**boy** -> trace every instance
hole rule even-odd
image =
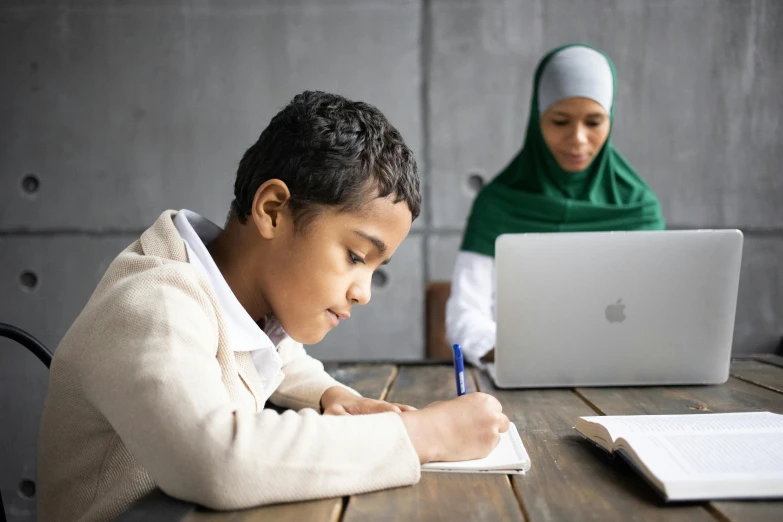
[[[306,92],[298,96],[277,115],[239,162],[234,197],[225,231],[191,211],[167,211],[112,263],[84,310],[58,346],[51,368],[50,385],[41,425],[39,456],[39,514],[40,520],[87,521],[112,519],[157,486],[168,494],[216,509],[236,509],[271,503],[352,494],[418,482],[422,462],[476,458],[487,455],[509,423],[496,400],[485,394],[472,394],[419,409],[366,399],[332,379],[319,362],[305,354],[301,343],[314,344],[350,315],[352,306],[369,302],[372,271],[386,263],[407,234],[421,204],[416,162],[399,134],[375,107],[321,92]],[[292,409],[282,414],[264,408],[266,401]]]

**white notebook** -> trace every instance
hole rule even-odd
[[[499,443],[487,457],[473,460],[449,462],[436,462],[426,463],[421,466],[422,471],[476,473],[521,474],[530,469],[531,462],[518,433],[516,426],[511,422],[508,431],[502,434]]]
[[[583,436],[608,451],[618,453],[628,460],[667,500],[699,500],[783,497],[783,416],[767,412],[725,413],[633,416],[603,416],[579,417],[575,427]]]

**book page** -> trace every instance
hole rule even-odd
[[[742,413],[664,415],[595,416],[581,418],[585,421],[603,425],[613,441],[620,437],[636,433],[659,434],[694,433],[753,432],[783,432],[783,416],[768,412],[748,412]]]
[[[657,470],[669,478],[684,475],[692,478],[697,475],[729,476],[773,474],[779,476],[783,482],[783,433],[747,433],[715,434],[711,433],[631,436],[620,441],[621,445],[628,444],[651,471]]]
[[[732,433],[688,433],[648,435],[636,434],[621,438],[617,442],[618,450],[631,456],[637,465],[651,474],[669,499],[748,498],[783,495],[783,432],[736,432]]]

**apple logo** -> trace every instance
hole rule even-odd
[[[605,310],[605,315],[607,320],[611,323],[619,322],[623,322],[626,317],[624,311],[626,305],[622,303],[622,298],[618,299],[616,303],[608,305]]]

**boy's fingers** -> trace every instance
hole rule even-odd
[[[398,413],[402,411],[399,406],[399,405],[382,401],[378,401],[372,409],[374,413],[390,411]]]
[[[507,432],[510,426],[510,422],[508,418],[505,414],[500,414],[501,418],[499,424],[499,432],[502,433]]]
[[[324,412],[325,415],[350,415],[341,404],[336,404],[328,407]]]
[[[355,415],[361,415],[386,412],[394,412],[399,413],[402,411],[398,405],[379,400],[365,400],[349,406],[347,413]]]
[[[402,411],[415,411],[418,409],[414,407],[409,405],[408,405],[396,403],[393,403]]]

